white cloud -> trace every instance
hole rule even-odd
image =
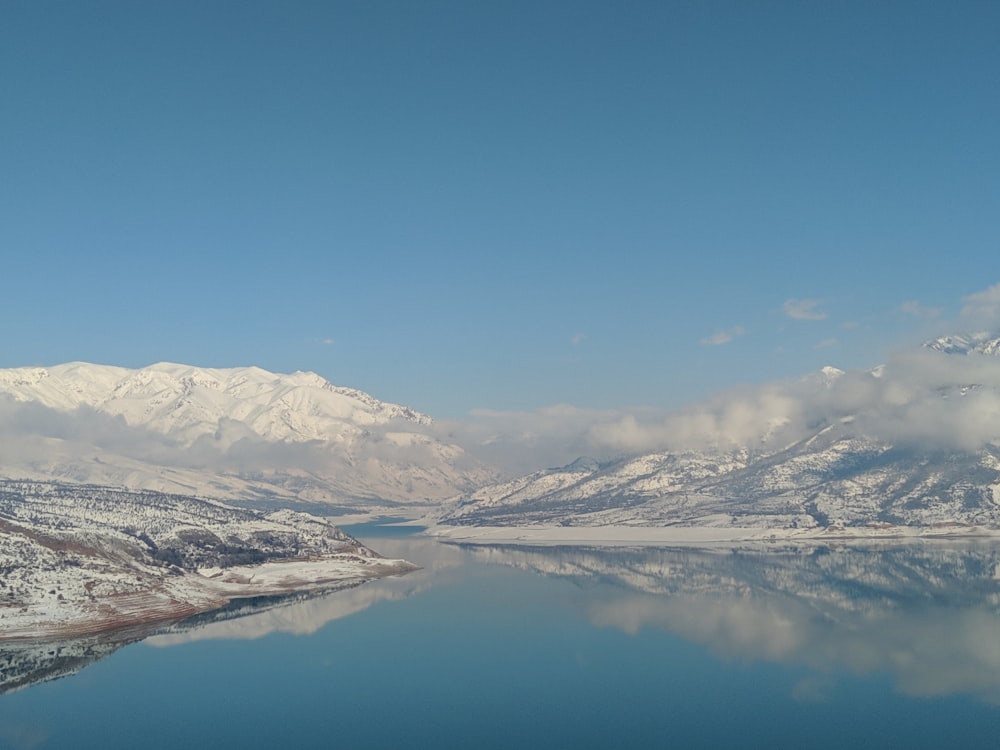
[[[588,431],[594,425],[614,421],[622,416],[623,410],[602,410],[586,409],[565,405],[558,405],[528,412],[478,410],[471,412],[468,419],[452,421],[437,420],[433,426],[439,437],[462,445],[466,452],[490,465],[498,467],[508,475],[519,475],[539,469],[564,465],[581,456],[595,454],[596,448],[588,439]]]
[[[1000,323],[1000,282],[982,291],[971,294],[962,298],[963,306],[961,313],[962,318],[975,325],[988,327]]]
[[[974,450],[1000,437],[1000,357],[966,357],[920,349],[891,356],[878,377],[865,370],[848,371],[834,378],[817,373],[803,378],[733,389],[675,411],[647,408],[596,410],[559,405],[528,412],[475,411],[466,420],[437,420],[423,429],[437,439],[401,448],[390,436],[399,426],[369,427],[364,443],[348,456],[318,444],[279,444],[263,441],[240,423],[220,423],[218,432],[187,446],[169,437],[125,424],[124,420],[85,409],[65,414],[33,404],[19,404],[0,398],[0,454],[6,463],[27,466],[41,460],[58,462],[62,454],[80,459],[71,465],[93,464],[95,454],[121,474],[136,462],[188,471],[210,471],[221,476],[265,471],[306,471],[320,477],[350,476],[352,460],[386,461],[386,465],[436,466],[435,445],[460,446],[470,466],[479,460],[510,477],[567,464],[582,455],[602,460],[619,456],[664,451],[782,447],[813,436],[825,425],[837,424],[843,432],[920,450]]]
[[[581,333],[577,333],[571,338],[570,342],[574,347],[580,345],[588,337]]]
[[[893,444],[949,449],[971,449],[1000,437],[1000,357],[965,357],[918,349],[890,357],[878,378],[865,371],[851,371],[833,379],[819,375],[730,390],[678,410],[625,408],[600,410],[561,405],[527,412],[476,411],[464,420],[439,420],[425,428],[428,434],[510,475],[563,465],[581,456],[603,459],[626,454],[767,445],[787,445],[845,417],[854,417],[850,430]],[[83,409],[67,415],[32,404],[16,404],[0,398],[0,457],[20,456],[24,465],[52,454],[55,440],[63,451],[86,456],[89,445],[98,447],[102,455],[123,457],[146,464],[225,473],[267,470],[309,471],[324,477],[349,476],[361,453],[351,456],[309,444],[286,446],[260,441],[248,426],[232,421],[221,422],[216,433],[188,446],[173,438],[126,425],[123,419]],[[434,466],[433,442],[400,449],[389,436],[396,426],[368,429],[362,450],[364,458],[420,466]],[[967,308],[977,313],[1000,305],[999,285],[965,298]],[[743,334],[741,325],[706,338],[705,345],[721,345],[724,338]],[[815,307],[798,300],[798,312]]]
[[[905,314],[915,317],[932,318],[938,317],[942,312],[941,308],[931,307],[927,307],[923,305],[917,300],[911,300],[901,304],[899,310]]]
[[[816,373],[801,378],[733,389],[675,411],[654,408],[598,410],[561,406],[530,412],[478,411],[468,420],[446,424],[442,429],[469,453],[513,475],[565,464],[583,455],[599,459],[652,452],[784,446],[811,437],[825,425],[837,424],[842,431],[889,444],[910,446],[916,449],[971,450],[1000,438],[1000,357],[963,357],[918,348],[892,356],[879,371],[879,378],[865,370],[848,371],[834,378]],[[833,339],[819,344],[833,346]]]
[[[708,401],[671,413],[626,413],[613,420],[593,425],[588,431],[587,440],[597,454],[638,453],[666,450],[726,449],[756,443],[776,429],[787,431],[793,426],[805,426],[805,403],[788,384],[776,383],[754,388],[743,388],[719,394]]]
[[[839,424],[843,418],[854,418],[843,430],[889,444],[906,445],[919,449],[973,450],[1000,438],[1000,358],[951,356],[921,349],[892,356],[876,377],[869,371],[850,371],[832,380],[817,373],[800,379],[730,390],[677,411],[623,411],[602,413],[575,439],[581,455],[603,456],[651,452],[784,445],[813,436],[822,425]]]
[[[814,299],[798,299],[790,298],[783,303],[782,308],[784,314],[793,319],[800,320],[820,320],[828,318],[828,314],[816,309],[820,303],[820,300]]]
[[[835,338],[828,338],[817,342],[814,346],[815,349],[821,349],[833,347],[839,345],[839,340]]]
[[[745,329],[741,324],[728,329],[721,329],[716,331],[710,336],[700,339],[700,345],[711,345],[715,346],[729,343],[735,338],[745,334]]]

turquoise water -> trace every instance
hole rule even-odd
[[[408,557],[425,570],[261,614],[128,645],[75,675],[0,696],[0,748],[182,747],[251,748],[766,747],[994,747],[1000,725],[999,619],[995,603],[995,554],[991,548],[937,548],[900,551],[792,550],[773,555],[657,550],[590,550],[522,548],[458,548],[411,537],[373,539],[370,527],[354,532],[388,555]]]

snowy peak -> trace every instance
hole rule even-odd
[[[994,356],[1000,356],[1000,338],[991,332],[975,332],[977,333],[944,336],[925,342],[923,347],[946,354],[957,355],[967,355],[976,354]]]
[[[349,512],[403,503],[420,505],[451,497],[494,476],[457,446],[439,439],[432,419],[410,408],[378,400],[365,392],[335,385],[313,372],[278,374],[255,367],[215,369],[163,362],[137,369],[74,362],[57,366],[0,370],[0,409],[12,418],[0,420],[0,476],[45,480],[57,479],[244,501],[250,499],[328,503]]]
[[[825,385],[831,385],[841,378],[846,373],[842,370],[831,366],[825,366],[819,371]]]
[[[276,374],[256,367],[213,369],[161,362],[138,370],[76,362],[47,368],[23,368],[0,371],[0,391],[21,402],[32,402],[61,411],[70,411],[83,407],[124,419],[129,426],[141,426],[188,441],[216,433],[223,419],[242,423],[254,434],[266,440],[295,442],[341,440],[369,426],[384,425],[397,420],[414,425],[430,425],[430,418],[407,407],[382,402],[359,390],[337,387],[315,373]]]

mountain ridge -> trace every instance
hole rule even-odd
[[[177,434],[179,425],[196,424],[200,435],[210,431],[203,423],[226,417],[246,423],[264,440],[327,440],[338,435],[329,429],[334,421],[351,422],[357,425],[384,424],[395,419],[422,425],[431,424],[431,418],[410,408],[381,401],[359,390],[336,386],[315,373],[299,371],[289,374],[273,373],[258,367],[208,368],[163,362],[136,369],[80,362],[52,366],[0,370],[0,391],[19,401],[31,401],[57,409],[69,409],[86,406],[113,416],[122,416],[130,426],[145,425],[165,434]],[[306,411],[314,422],[292,419],[291,413]]]
[[[803,402],[853,404],[858,393],[869,394],[868,409],[838,411],[831,405],[819,409],[792,440],[777,439],[784,421],[760,426],[758,441],[688,450],[652,451],[599,463],[582,457],[562,468],[544,470],[480,488],[460,498],[435,519],[444,526],[575,526],[694,527],[803,530],[954,526],[1000,528],[1000,425],[988,418],[1000,398],[1000,338],[987,334],[936,338],[923,345],[936,369],[945,369],[947,376],[923,383],[910,360],[851,375],[829,367],[798,382]],[[950,428],[946,418],[959,408],[981,419],[986,439],[971,447],[930,439]],[[969,369],[950,370],[948,366],[978,355],[995,379],[990,385],[962,381]]]
[[[325,503],[361,511],[400,504],[431,504],[476,485],[493,474],[456,445],[437,438],[432,418],[409,407],[383,402],[360,390],[338,386],[312,372],[273,373],[258,367],[207,368],[164,362],[137,369],[72,361],[61,365],[0,370],[0,408],[17,418],[8,419],[8,447],[0,457],[0,473],[11,477],[33,479],[59,478],[232,499],[278,499]]]

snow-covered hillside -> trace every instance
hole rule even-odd
[[[0,370],[0,474],[13,477],[99,483],[233,499],[269,499],[324,502],[349,511],[402,503],[431,503],[475,486],[492,476],[456,446],[439,440],[433,434],[431,418],[406,407],[382,402],[361,391],[335,386],[314,373],[275,374],[255,367],[212,369],[162,363],[136,370],[81,362],[56,366]]]
[[[226,605],[231,599],[278,594],[350,584],[411,570],[415,567],[400,560],[384,560],[322,518],[287,510],[264,513],[185,496],[102,487],[0,480],[0,640],[80,635],[173,620]]]
[[[785,419],[757,426],[757,441],[683,451],[663,451],[600,462],[581,460],[562,468],[545,470],[470,492],[439,517],[441,524],[455,526],[679,526],[807,531],[853,530],[866,534],[903,527],[937,528],[957,532],[974,527],[1000,528],[1000,358],[1000,339],[983,334],[933,340],[913,357],[866,373],[843,373],[829,368],[796,384],[798,401],[810,406],[795,413],[801,424],[784,434]]]
[[[1000,355],[1000,338],[989,332],[979,332],[970,334],[943,336],[924,343],[925,348],[947,354],[981,355],[996,356]]]

